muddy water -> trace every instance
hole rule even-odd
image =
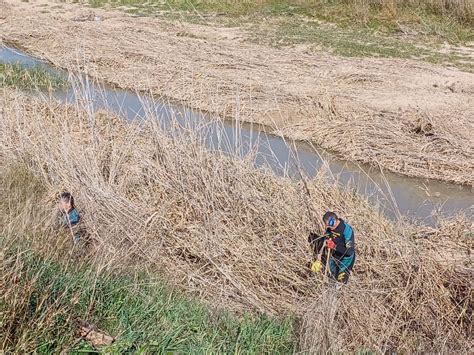
[[[450,216],[462,211],[472,218],[474,198],[474,194],[471,188],[429,180],[406,177],[366,166],[361,166],[338,159],[329,153],[303,142],[291,142],[279,137],[265,132],[264,128],[255,125],[216,120],[209,116],[180,105],[171,104],[161,100],[155,100],[145,95],[138,95],[132,92],[105,86],[96,86],[85,77],[79,81],[75,80],[76,90],[71,89],[55,92],[54,96],[64,102],[75,102],[79,99],[88,104],[91,111],[103,108],[113,111],[130,120],[140,119],[149,114],[156,115],[163,127],[169,130],[180,129],[188,129],[196,132],[209,150],[218,150],[236,156],[244,156],[253,151],[256,155],[255,163],[257,167],[270,169],[276,174],[298,179],[301,172],[309,178],[324,170],[329,178],[342,185],[349,185],[359,193],[368,196],[369,200],[393,220],[405,216],[416,219],[422,223],[431,225],[435,223],[436,215]],[[51,71],[62,72],[44,62],[12,48],[0,47],[0,62],[19,63],[26,67],[41,66]],[[86,93],[87,97],[77,97],[77,92]]]

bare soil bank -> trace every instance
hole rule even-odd
[[[474,74],[409,60],[354,58],[344,58],[308,51],[305,46],[277,49],[245,41],[249,34],[234,28],[216,28],[169,21],[161,18],[139,18],[117,11],[95,11],[101,18],[97,22],[81,5],[59,4],[42,0],[28,3],[8,1],[1,3],[0,33],[2,39],[13,43],[64,68],[79,69],[122,87],[137,90],[151,90],[154,94],[182,101],[197,108],[242,120],[267,124],[278,134],[297,139],[312,141],[346,159],[375,165],[407,175],[430,178],[463,184],[472,185],[474,173]]]

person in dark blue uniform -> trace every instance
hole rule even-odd
[[[323,221],[326,227],[325,235],[319,237],[316,233],[311,233],[308,240],[313,248],[315,255],[321,254],[321,260],[314,261],[310,268],[314,272],[318,272],[328,264],[329,268],[329,275],[334,279],[343,283],[347,283],[354,264],[356,255],[355,250],[355,241],[353,229],[349,224],[342,219],[338,218],[334,212],[326,212],[323,217]]]

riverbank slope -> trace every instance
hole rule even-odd
[[[85,268],[107,276],[132,279],[140,272],[151,279],[162,278],[181,291],[208,303],[211,309],[297,319],[299,340],[293,339],[301,350],[351,352],[363,349],[380,352],[388,348],[406,352],[427,351],[466,352],[470,345],[472,302],[470,255],[472,251],[472,222],[460,215],[441,222],[436,228],[423,227],[401,220],[397,224],[388,220],[371,206],[367,199],[335,184],[328,184],[324,176],[319,176],[304,185],[254,168],[252,156],[240,159],[206,151],[188,131],[171,137],[158,126],[153,118],[129,124],[107,112],[90,113],[79,105],[65,106],[53,101],[35,99],[15,90],[2,89],[0,96],[2,134],[0,138],[1,187],[0,218],[2,245],[16,246],[28,241],[26,250],[58,259],[65,266],[83,263]],[[310,273],[306,266],[312,257],[307,241],[308,232],[321,229],[320,216],[328,209],[336,211],[353,226],[356,232],[358,257],[356,267],[350,283],[334,296],[325,277]],[[70,234],[54,232],[50,214],[55,207],[57,194],[65,189],[72,192],[83,217],[81,222],[89,234],[80,249],[73,248]],[[100,329],[115,336],[121,324],[107,322],[111,315],[94,307],[103,304],[92,291],[90,302],[80,315],[93,315]],[[4,282],[0,306],[4,314],[32,315],[15,308],[15,296],[22,288],[14,282]],[[26,253],[20,249],[17,255],[5,251],[12,267],[4,272],[14,280],[23,265],[34,274],[35,267],[27,267]],[[41,311],[42,303],[31,302],[25,287],[25,304]],[[7,330],[20,324],[28,332],[28,322],[18,323],[8,316]],[[327,312],[336,312],[331,324],[327,323]],[[77,290],[77,282],[73,280],[69,291]],[[71,330],[66,328],[66,340],[71,341]],[[166,324],[167,318],[158,317],[158,324]],[[140,319],[142,313],[130,315],[132,320]],[[288,338],[281,338],[283,347],[288,347]],[[329,341],[317,336],[333,334]],[[86,277],[84,290],[91,290]],[[71,306],[66,292],[66,303],[66,309]],[[152,342],[155,334],[144,338]],[[262,342],[254,346],[266,346],[270,343]],[[183,323],[187,333],[189,323]]]

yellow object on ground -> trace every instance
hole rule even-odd
[[[312,263],[311,267],[311,271],[315,273],[317,273],[321,271],[322,265],[321,261],[317,260],[316,261]]]

